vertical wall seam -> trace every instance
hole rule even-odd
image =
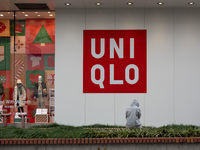
[[[145,97],[147,93],[146,94],[144,92],[144,116],[143,114],[144,118],[144,127],[146,124],[146,120],[145,115],[146,117],[145,113],[146,115],[145,111],[145,107],[146,109],[145,104],[146,106],[145,99],[146,101]],[[146,10],[144,5],[144,15],[143,13],[144,17],[144,29],[146,29],[145,23],[146,23],[145,21],[146,17],[145,19],[146,15],[145,17],[146,13]],[[147,68],[147,77],[146,78],[148,79],[148,59],[148,55],[146,57],[147,61],[147,65],[146,63],[147,67],[146,70]],[[147,83],[146,87],[147,85],[147,91],[148,93],[148,80],[147,81],[146,85]],[[148,50],[147,49],[147,54],[148,54]],[[146,44],[147,44],[147,43],[146,42]]]
[[[87,103],[86,98],[86,92],[84,95],[84,123],[86,126],[86,101]],[[84,15],[85,19],[84,17],[85,21],[84,19],[85,23],[85,31],[86,29],[86,7],[84,1],[82,0],[84,7]]]
[[[175,10],[174,7],[172,13],[173,11],[173,124],[177,123],[175,121]]]
[[[116,29],[116,0],[114,0],[114,29]]]
[[[115,93],[114,94],[114,125],[116,125],[116,106]]]
[[[86,94],[84,94],[84,123],[86,126]]]
[[[114,28],[116,31],[116,0],[114,0]],[[114,125],[116,125],[116,105],[115,92],[114,95]]]

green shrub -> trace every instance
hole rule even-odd
[[[192,126],[184,125],[171,125],[163,126],[158,128],[152,127],[144,127],[140,129],[129,129],[125,128],[122,126],[116,126],[102,125],[98,124],[89,126],[83,126],[77,127],[64,125],[54,124],[48,124],[50,125],[36,126],[32,127],[23,129],[15,127],[1,127],[0,130],[0,137],[1,139],[8,138],[128,138],[133,137],[137,138],[144,137],[200,137],[200,127],[191,125]]]

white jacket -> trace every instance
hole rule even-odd
[[[24,87],[23,85],[22,87],[22,94],[19,95],[19,106],[21,107],[25,106],[26,92],[25,88]],[[18,93],[17,89],[18,90],[17,86],[15,86],[13,94],[13,99],[15,102],[15,108],[17,105],[17,91]]]

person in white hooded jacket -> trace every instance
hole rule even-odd
[[[134,100],[131,104],[130,107],[126,109],[126,121],[127,119],[126,126],[128,128],[141,128],[141,124],[140,120],[141,116],[141,111],[139,107],[139,103],[135,98]]]

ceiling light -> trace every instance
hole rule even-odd
[[[134,4],[132,2],[128,2],[128,3],[126,4],[130,6]]]
[[[72,4],[70,3],[65,3],[66,6],[70,6]]]
[[[2,14],[0,14],[0,16],[5,16]]]
[[[21,12],[24,13],[26,12]]]
[[[159,5],[163,5],[165,3],[161,2],[156,3]]]
[[[41,15],[36,15],[39,16]]]
[[[50,13],[49,11],[48,13]]]
[[[187,4],[191,5],[194,5],[194,2],[190,2]]]
[[[28,14],[25,14],[25,16],[28,16]]]
[[[53,16],[53,14],[48,15],[51,16]]]
[[[103,5],[99,2],[97,2],[96,5],[98,6]]]
[[[37,13],[39,12],[34,12]]]

